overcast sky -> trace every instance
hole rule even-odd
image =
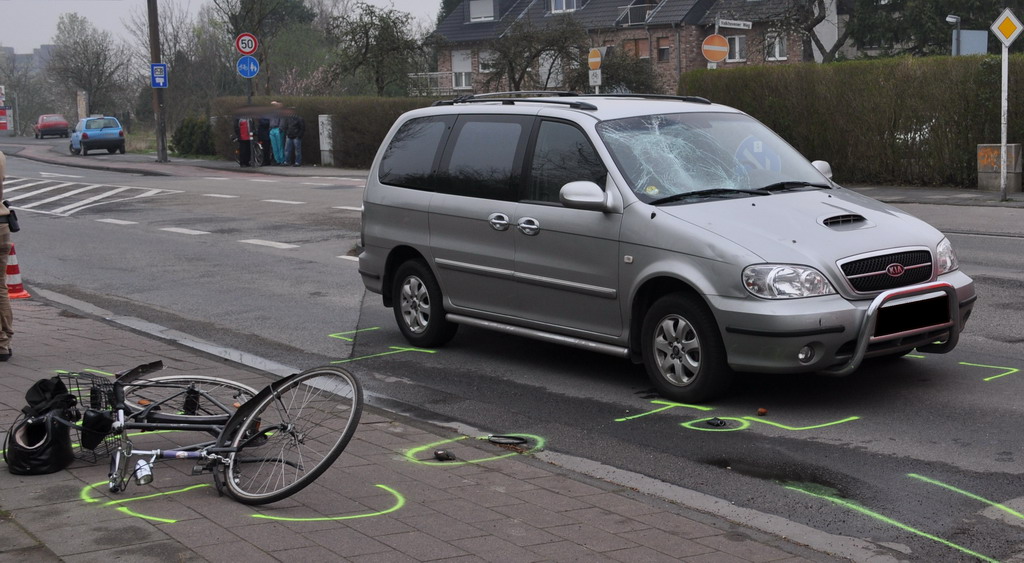
[[[99,29],[111,32],[114,36],[128,37],[121,20],[127,20],[133,10],[145,13],[147,2],[143,0],[0,0],[0,46],[11,47],[19,54],[28,54],[41,45],[53,43],[59,17],[63,13],[74,12],[88,19],[90,23]],[[433,24],[442,0],[362,0],[367,3],[381,7],[392,7],[397,10],[410,13],[418,22]],[[209,0],[174,0],[192,7],[193,13]]]

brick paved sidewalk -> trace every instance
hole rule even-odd
[[[836,559],[783,539],[551,465],[525,454],[469,463],[511,453],[493,444],[368,407],[353,441],[330,470],[309,487],[289,499],[263,507],[249,507],[216,494],[211,475],[190,476],[190,462],[158,462],[153,484],[113,495],[105,489],[106,461],[76,461],[68,470],[45,476],[0,475],[0,561],[213,561],[257,563],[264,561],[620,561],[761,562],[832,561]],[[235,379],[260,388],[274,376],[32,299],[14,301],[15,326],[14,357],[0,365],[0,423],[4,434],[24,402],[24,393],[33,382],[56,371],[93,369],[113,372],[161,358],[167,367],[162,374],[199,374]],[[459,457],[455,462],[437,463],[431,455],[435,447],[447,448]],[[138,439],[141,447],[167,447],[168,435],[153,435]]]

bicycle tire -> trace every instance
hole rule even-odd
[[[325,366],[310,369],[277,382],[261,392],[251,410],[238,422],[225,429],[221,442],[227,437],[235,451],[229,454],[223,475],[218,477],[218,486],[225,485],[230,496],[244,504],[257,505],[275,502],[296,493],[311,483],[330,467],[348,444],[357,428],[363,405],[362,389],[359,381],[349,372],[339,367]]]
[[[138,380],[124,386],[125,402],[131,412],[137,412],[155,403],[159,403],[161,417],[166,420],[180,419],[183,424],[213,417],[229,417],[239,407],[257,394],[257,390],[247,385],[234,381],[217,377],[197,375],[169,375]],[[199,392],[190,394],[189,389],[193,384]]]
[[[265,155],[263,146],[261,142],[253,142],[251,148],[251,156],[252,166],[257,167],[262,167],[265,163]]]

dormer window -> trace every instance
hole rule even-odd
[[[582,0],[551,0],[551,12],[554,13],[571,12],[577,10],[578,5]]]
[[[494,0],[470,0],[469,4],[470,12],[470,21],[475,22],[494,21]]]

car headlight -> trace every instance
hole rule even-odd
[[[957,259],[950,242],[947,238],[943,238],[938,245],[936,250],[938,262],[938,270],[939,274],[943,274],[957,270],[959,266]]]
[[[769,299],[781,299],[800,298],[836,294],[835,290],[825,276],[813,268],[804,266],[773,264],[751,265],[744,269],[742,277],[745,288],[752,294],[758,297]]]

